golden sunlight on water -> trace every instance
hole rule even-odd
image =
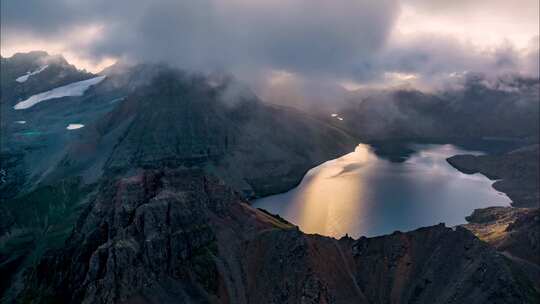
[[[473,209],[488,206],[509,204],[509,199],[496,191],[490,186],[492,182],[482,175],[466,175],[454,169],[446,162],[446,158],[455,154],[476,152],[461,150],[451,145],[415,145],[416,152],[403,162],[395,163],[378,157],[368,145],[361,144],[351,153],[323,164],[310,170],[297,188],[285,193],[271,196],[257,200],[253,205],[279,215],[297,225],[305,232],[337,237],[348,234],[354,237],[379,235],[399,230],[403,231],[444,222],[450,225],[464,223],[464,219]]]
[[[369,169],[369,161],[375,159],[367,145],[358,145],[355,151],[340,158],[328,162],[312,170],[307,174],[289,206],[287,213],[292,215],[296,220],[296,224],[300,226],[304,232],[326,235],[343,235],[355,227],[362,226],[354,215],[362,213],[362,205],[357,203],[362,196],[363,186],[357,182],[357,178],[349,173],[351,169],[357,169],[361,167],[366,174]]]

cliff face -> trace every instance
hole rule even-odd
[[[49,254],[27,278],[26,287],[20,294],[20,301],[66,303],[389,303],[521,303],[533,300],[536,295],[527,282],[517,279],[506,259],[461,227],[453,230],[442,225],[382,237],[340,240],[301,233],[296,227],[250,207],[218,180],[197,169],[175,169],[171,170],[141,170],[130,175],[101,185],[100,193],[80,218],[76,227],[65,248]]]

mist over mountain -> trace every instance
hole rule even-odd
[[[391,138],[427,139],[442,138],[450,139],[483,138],[517,138],[534,142],[538,142],[539,128],[539,101],[540,81],[536,78],[529,78],[516,75],[508,75],[492,80],[480,74],[467,75],[462,85],[452,89],[433,92],[424,92],[412,88],[378,91],[351,97],[336,111],[344,120],[339,122],[334,119],[334,123],[356,134],[365,140],[381,140]]]

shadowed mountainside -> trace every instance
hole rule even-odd
[[[298,229],[250,207],[224,185],[199,170],[182,169],[178,170],[143,170],[101,186],[100,194],[84,213],[64,249],[49,254],[37,267],[21,296],[23,301],[74,303],[349,303],[449,303],[514,303],[531,302],[538,296],[526,281],[521,281],[508,261],[465,229],[452,230],[441,225],[382,237],[340,240],[301,233]]]

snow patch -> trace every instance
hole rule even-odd
[[[111,103],[116,103],[116,102],[124,100],[126,97],[127,96],[125,96],[118,98],[114,99],[109,102],[109,103],[113,104]]]
[[[337,119],[341,121],[345,120],[343,118],[339,116],[340,115],[336,113],[332,113],[331,116],[332,117]]]
[[[73,83],[63,86],[41,93],[34,95],[23,101],[18,103],[14,107],[14,109],[17,110],[27,109],[43,101],[51,99],[72,96],[83,96],[87,89],[94,85],[99,83],[104,80],[106,76],[99,76],[93,78]]]
[[[48,66],[49,65],[45,65],[34,71],[30,72],[30,71],[25,75],[21,76],[16,79],[17,82],[22,83],[26,82],[30,76],[32,76],[40,73],[45,70]]]
[[[84,124],[70,124],[65,128],[68,130],[72,130],[79,129],[84,127]]]
[[[20,121],[15,121],[15,123],[20,124],[26,124],[26,121],[22,120],[18,120]]]

